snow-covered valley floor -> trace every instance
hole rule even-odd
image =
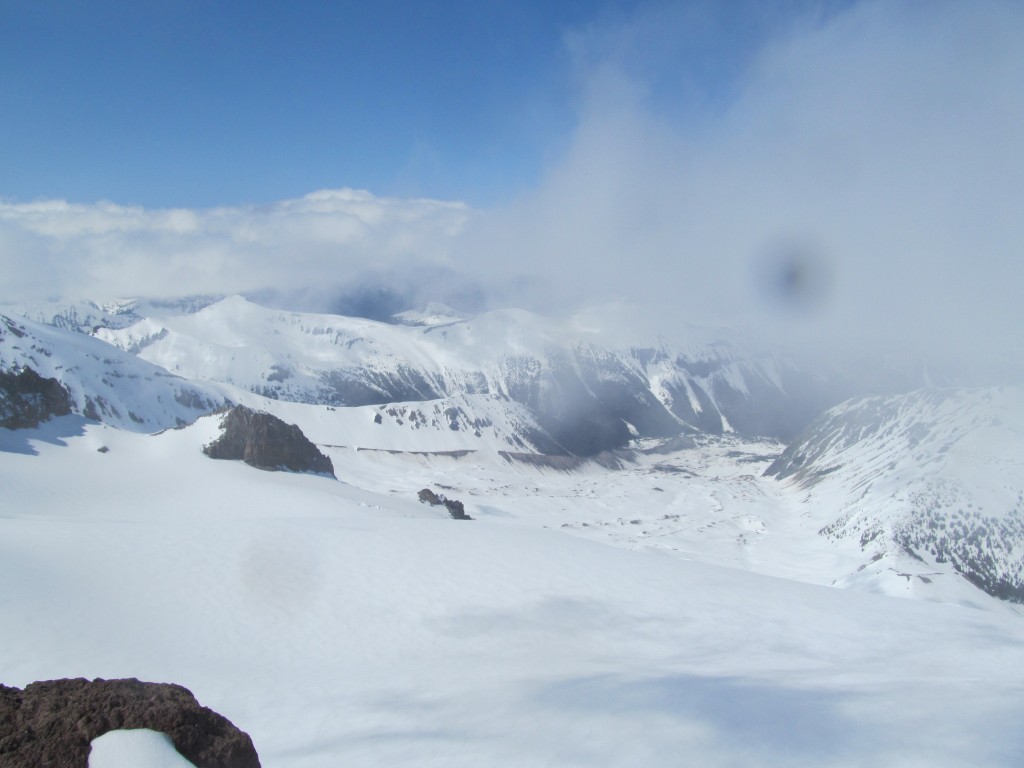
[[[1024,763],[1024,617],[982,594],[972,607],[829,587],[829,574],[855,563],[855,554],[806,533],[821,525],[793,488],[759,476],[779,446],[723,441],[665,455],[647,453],[615,472],[592,465],[568,473],[515,463],[484,451],[458,458],[338,447],[328,449],[339,479],[258,471],[240,463],[208,460],[199,448],[216,435],[216,419],[149,437],[65,416],[32,431],[0,431],[0,607],[0,680],[9,686],[58,677],[127,677],[180,683],[251,735],[267,768],[291,766],[1017,766]],[[306,434],[319,444],[340,445],[324,410],[289,405]],[[424,486],[464,501],[473,522],[458,522],[415,499]]]

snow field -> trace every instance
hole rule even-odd
[[[126,730],[109,732],[93,740],[88,764],[90,768],[194,768],[193,764],[176,751],[170,738],[165,734],[145,729]]]
[[[1019,765],[1024,749],[1018,725],[1024,712],[1024,629],[1019,616],[856,593],[625,548],[566,534],[563,522],[611,519],[619,498],[598,483],[599,472],[563,473],[497,464],[499,457],[452,460],[331,449],[341,483],[319,477],[260,472],[239,463],[208,460],[198,448],[217,433],[214,419],[150,438],[65,418],[34,433],[1,434],[0,593],[5,629],[0,645],[0,679],[11,686],[65,675],[179,682],[252,735],[265,766],[636,766],[852,766],[872,763],[894,766]],[[758,533],[757,516],[772,533],[774,500],[750,492],[753,504],[718,494],[733,529],[714,546]],[[417,488],[446,484],[478,520],[458,523],[414,500]],[[630,484],[656,484],[667,489],[646,491],[653,516],[664,514],[653,499],[684,490],[640,470],[611,476],[613,492],[631,497]]]

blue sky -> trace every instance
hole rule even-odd
[[[680,123],[701,119],[695,96],[710,103],[728,98],[737,73],[771,35],[799,18],[843,7],[844,3],[776,2],[645,2],[630,0],[380,2],[213,2],[198,0],[55,2],[48,0],[0,0],[0,65],[5,87],[0,103],[0,196],[10,199],[62,198],[84,203],[104,199],[150,207],[227,205],[292,198],[322,188],[355,187],[379,194],[464,200],[476,206],[505,202],[529,190],[566,151],[579,120],[589,68],[614,57],[649,89],[647,99]],[[603,34],[660,14],[663,28],[633,41]]]
[[[616,299],[635,303],[658,324],[694,319],[741,324],[818,348],[873,352],[883,338],[907,356],[1009,359],[1007,341],[1024,350],[1024,11],[1020,0],[570,0],[565,2],[313,3],[0,0],[0,300],[277,292],[279,305],[297,309],[331,309],[340,295],[369,286],[397,287],[411,302],[479,297],[488,306],[512,306],[559,312]]]
[[[385,2],[101,2],[3,2],[0,55],[7,85],[3,105],[2,193],[22,199],[41,196],[158,205],[206,206],[281,199],[328,187],[354,186],[383,194],[492,199],[533,180],[546,153],[556,151],[572,120],[569,99],[570,62],[562,44],[562,31],[584,23],[595,14],[595,3]]]

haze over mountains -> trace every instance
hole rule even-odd
[[[690,325],[648,338],[618,323],[614,307],[557,320],[515,309],[468,316],[439,304],[398,314],[388,323],[360,318],[270,310],[238,296],[157,302],[129,301],[107,305],[39,305],[21,308],[23,317],[5,315],[1,358],[5,369],[29,368],[66,386],[75,412],[122,429],[145,433],[182,425],[239,402],[302,422],[296,415],[318,413],[315,442],[330,446],[423,454],[446,453],[578,470],[592,461],[621,473],[646,456],[682,456],[718,451],[731,441],[777,444],[750,450],[764,460],[776,457],[766,474],[808,493],[801,504],[816,524],[804,532],[816,548],[842,548],[846,538],[857,542],[856,571],[803,574],[805,579],[856,585],[902,580],[930,599],[962,599],[961,578],[992,595],[1019,602],[1024,594],[1019,489],[1010,473],[977,476],[979,446],[1017,445],[1021,407],[1017,389],[935,389],[838,404],[851,386],[833,370],[813,371],[728,329]],[[998,460],[1011,469],[1024,460],[1014,448]]]

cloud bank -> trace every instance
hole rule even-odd
[[[883,344],[890,351],[960,360],[1005,355],[1022,344],[1024,215],[1024,8],[1011,2],[883,2],[861,1],[823,15],[813,5],[763,26],[717,75],[697,72],[710,54],[692,50],[723,21],[694,12],[692,3],[651,3],[627,18],[572,31],[565,41],[576,62],[579,120],[567,148],[537,188],[503,209],[473,211],[463,203],[387,199],[349,190],[324,191],[265,207],[152,211],[109,204],[11,203],[0,205],[0,253],[6,301],[34,295],[152,295],[278,291],[323,307],[323,298],[365,275],[414,275],[424,299],[454,276],[486,294],[492,303],[558,311],[614,299],[633,301],[666,325],[683,319],[746,322],[777,338],[790,338],[815,350],[834,348],[865,354]]]
[[[398,272],[414,264],[420,269],[448,270],[449,243],[464,227],[470,210],[458,202],[378,198],[367,192],[343,189],[318,191],[298,199],[257,206],[189,210],[185,209],[150,210],[104,202],[86,205],[55,201],[0,203],[0,260],[5,276],[2,300],[8,302],[54,298],[170,297],[197,294],[273,292],[283,300],[320,303],[364,274]]]
[[[576,40],[578,47],[613,53],[588,56],[581,122],[570,152],[535,194],[496,216],[475,222],[481,243],[499,244],[497,267],[525,258],[549,285],[569,286],[578,298],[623,294],[670,318],[745,317],[768,332],[814,345],[866,351],[882,344],[927,355],[971,357],[985,346],[992,355],[1021,340],[1024,222],[1024,8],[1015,3],[862,2],[834,15],[802,15],[766,42],[733,84],[727,104],[710,104],[691,88],[682,103],[659,105],[656,75],[671,66],[677,53],[662,46],[666,7],[661,5],[624,27],[596,29]]]

